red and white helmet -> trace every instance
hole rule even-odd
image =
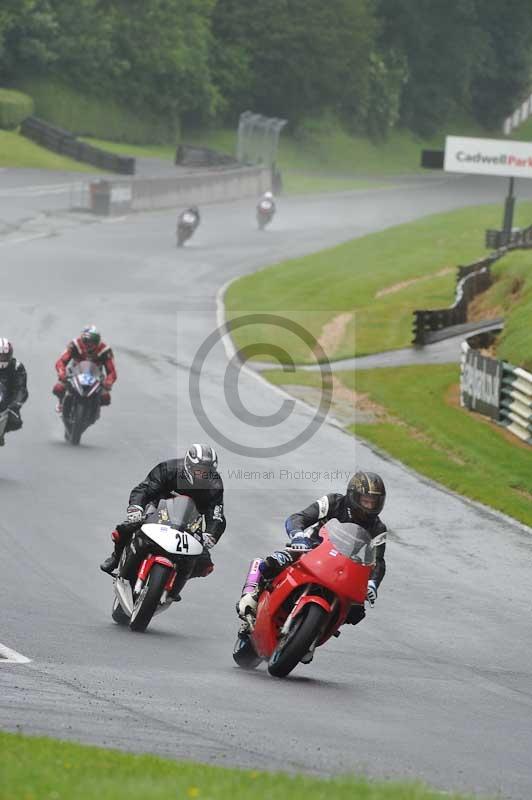
[[[0,369],[4,369],[8,367],[9,364],[13,357],[13,347],[11,343],[8,339],[0,337]]]

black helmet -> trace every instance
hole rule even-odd
[[[13,347],[11,343],[8,339],[0,337],[0,370],[8,367],[13,357]]]
[[[185,476],[189,483],[194,484],[202,480],[206,480],[210,477],[217,471],[218,459],[216,451],[210,446],[203,444],[193,444],[186,452],[184,460],[184,470]]]
[[[346,495],[348,504],[351,510],[367,518],[371,518],[375,517],[382,511],[386,496],[386,492],[383,480],[377,473],[362,471],[357,471],[351,478],[348,483]]]

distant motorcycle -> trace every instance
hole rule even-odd
[[[383,541],[384,533],[373,539],[365,529],[353,523],[343,523],[333,518],[320,529],[321,544],[304,554],[265,587],[260,596],[256,617],[248,619],[249,633],[238,636],[233,652],[233,658],[238,665],[246,669],[252,669],[267,660],[269,674],[278,677],[285,677],[300,663],[309,663],[317,647],[322,645],[332,636],[338,636],[340,627],[345,621],[352,604],[365,604],[368,583],[376,558],[376,549]]]
[[[181,247],[187,240],[191,238],[199,224],[199,217],[188,209],[180,214],[177,224],[177,246]]]
[[[2,438],[6,430],[9,415],[9,411],[7,403],[7,394],[4,389],[2,385],[0,385],[0,441]]]
[[[173,602],[180,599],[179,595],[193,571],[197,558],[204,552],[200,519],[194,503],[190,498],[180,496],[169,500],[162,500],[158,506],[149,508],[145,520],[139,531],[135,533],[130,544],[123,551],[114,582],[115,596],[112,609],[112,618],[119,625],[129,625],[131,630],[139,632],[145,631],[154,615],[168,609]]]
[[[259,230],[263,230],[271,221],[275,213],[275,204],[273,199],[262,198],[257,205],[257,221]]]
[[[103,378],[100,368],[95,363],[88,361],[83,361],[70,368],[67,377],[67,386],[63,403],[62,418],[65,429],[65,439],[73,445],[79,445],[82,435],[88,427],[96,422],[100,414],[100,399],[102,388]]]

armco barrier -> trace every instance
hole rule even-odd
[[[84,163],[90,164],[96,167],[121,174],[130,175],[135,174],[135,159],[133,158],[114,154],[78,140],[74,134],[50,124],[36,117],[29,117],[21,123],[21,133],[38,144],[57,153],[68,156]]]
[[[507,245],[498,249],[486,257],[466,266],[458,266],[457,273],[456,298],[452,307],[446,309],[426,310],[414,310],[412,345],[422,346],[444,336],[435,336],[435,332],[466,323],[467,319],[467,308],[469,303],[475,296],[489,288],[492,282],[490,266],[508,253],[517,249],[527,249],[532,247],[532,226],[522,229],[514,229]]]
[[[478,294],[490,287],[492,281],[490,267],[496,257],[492,256],[467,267],[459,267],[455,301],[451,307],[446,309],[426,310],[414,310],[414,323],[412,344],[420,346],[430,343],[432,339],[431,334],[442,329],[462,324],[467,321],[467,308],[470,301]]]
[[[504,361],[484,356],[470,346],[470,339],[462,343],[460,390],[461,405],[493,419],[526,444],[532,445],[532,374],[521,368]]]
[[[98,214],[110,214],[168,208],[181,208],[193,204],[202,204],[235,200],[245,197],[257,197],[271,186],[271,173],[269,169],[261,167],[240,167],[234,170],[214,171],[171,178],[137,178],[128,182],[103,180],[91,183],[88,191],[81,194],[89,198],[88,210]]]
[[[502,362],[502,380],[500,406],[500,422],[512,433],[528,444],[532,444],[532,374],[521,368],[513,366],[506,362]]]

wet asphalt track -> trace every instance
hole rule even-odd
[[[297,451],[267,460],[240,456],[221,446],[221,470],[226,482],[228,530],[215,551],[216,573],[187,587],[183,602],[155,620],[145,636],[117,628],[110,620],[111,582],[97,567],[109,548],[108,530],[122,515],[130,487],[155,463],[205,436],[192,410],[188,392],[189,371],[199,345],[216,326],[216,290],[229,279],[284,257],[304,253],[431,212],[503,198],[504,188],[497,181],[434,178],[399,182],[395,188],[320,198],[282,199],[276,223],[263,235],[254,230],[252,202],[206,207],[202,226],[188,248],[175,251],[172,212],[137,215],[122,221],[90,224],[49,216],[52,237],[0,245],[0,333],[11,337],[30,374],[30,399],[24,410],[25,427],[0,453],[0,538],[2,557],[0,642],[33,659],[26,665],[0,664],[0,727],[220,764],[332,774],[353,771],[388,777],[419,777],[443,789],[459,788],[521,799],[532,795],[532,691],[530,601],[532,565],[530,532],[435,488],[325,424]],[[271,680],[263,668],[247,675],[233,665],[231,653],[236,628],[234,606],[249,559],[282,543],[285,515],[345,481],[324,474],[352,471],[355,465],[381,471],[390,490],[384,517],[389,524],[388,573],[375,608],[357,629],[347,629],[286,681]],[[81,324],[95,321],[115,347],[119,376],[111,407],[77,450],[65,445],[50,395],[55,357]],[[219,342],[202,368],[202,397],[207,417],[237,442],[259,446],[288,440],[308,423],[308,412],[300,406],[274,431],[242,424],[227,407],[221,388],[227,360]],[[263,416],[277,410],[283,398],[247,373],[239,381],[245,408]],[[57,201],[27,194],[15,201],[27,217]],[[2,174],[2,188],[36,181],[34,175]],[[0,219],[14,221],[16,207],[0,192]],[[272,474],[236,476],[236,469]]]

